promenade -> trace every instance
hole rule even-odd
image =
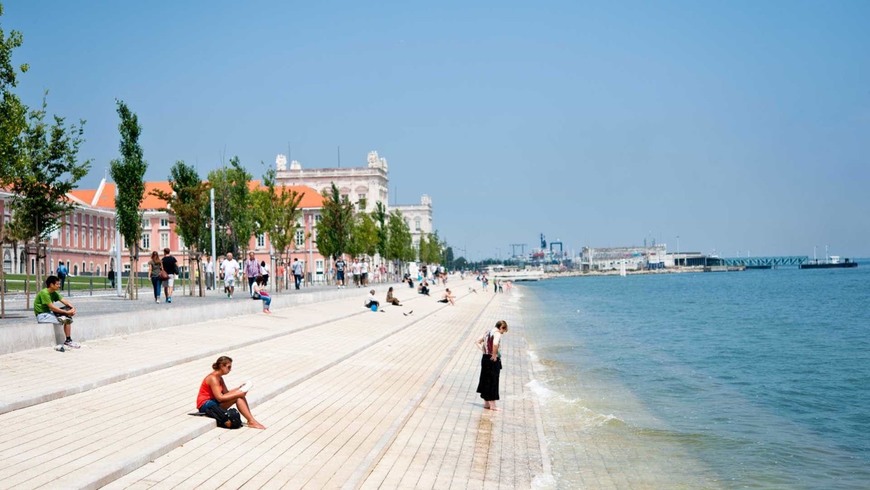
[[[403,307],[386,305],[381,313],[362,308],[367,289],[314,289],[277,294],[272,304],[273,315],[260,314],[260,302],[247,299],[243,291],[233,301],[215,294],[205,299],[177,296],[171,305],[107,298],[75,301],[81,310],[72,333],[85,347],[61,353],[47,347],[11,352],[0,356],[0,488],[532,488],[551,481],[539,410],[528,386],[531,370],[524,340],[521,310],[511,294],[471,293],[472,282],[449,281],[458,299],[455,307],[436,302],[444,287],[435,287],[431,298],[419,295],[401,284],[394,287]],[[229,355],[235,361],[226,381],[231,388],[251,379],[255,384],[247,396],[256,417],[267,429],[219,430],[211,419],[191,415],[199,385],[218,355]],[[476,389],[480,355],[473,341],[500,319],[508,320],[510,331],[504,338],[500,412],[484,410]],[[88,322],[115,322],[145,316],[160,316],[162,325],[92,340],[75,332]],[[376,285],[378,298],[384,298],[387,286]]]

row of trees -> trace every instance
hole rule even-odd
[[[84,121],[69,126],[61,116],[48,117],[46,97],[37,109],[28,108],[15,93],[19,75],[28,72],[28,64],[13,66],[12,53],[24,42],[21,33],[13,30],[7,36],[0,26],[0,186],[13,194],[10,204],[13,220],[3,229],[2,240],[14,244],[24,243],[28,253],[37,253],[37,264],[45,261],[45,247],[41,247],[76,206],[65,197],[90,170],[91,160],[79,161],[78,154],[84,135]],[[177,232],[190,249],[195,267],[200,267],[201,252],[210,249],[210,190],[214,190],[216,245],[218,250],[245,253],[252,235],[268,234],[273,247],[286,262],[296,246],[296,237],[299,226],[301,195],[277,184],[275,169],[266,171],[261,188],[251,188],[252,177],[236,156],[227,165],[210,172],[204,182],[193,167],[180,160],[171,167],[169,178],[171,192],[156,190],[151,192],[166,203],[165,210],[174,217]],[[446,258],[443,244],[436,234],[422,238],[417,249],[413,247],[409,227],[399,211],[387,212],[385,205],[379,201],[373,213],[357,212],[355,206],[334,185],[322,195],[325,203],[316,227],[316,247],[323,256],[333,258],[340,254],[377,256],[398,263],[418,259],[430,263],[442,263]],[[110,172],[118,190],[115,200],[119,232],[127,244],[133,272],[138,269],[142,228],[141,204],[145,191],[144,176],[148,167],[139,139],[142,129],[137,116],[123,100],[116,100],[120,136],[119,157],[111,161]],[[128,283],[129,298],[137,298],[137,291]],[[3,311],[4,301],[0,290],[0,316]],[[4,10],[0,3],[0,18]]]

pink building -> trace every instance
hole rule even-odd
[[[48,272],[54,272],[60,262],[65,263],[71,275],[91,275],[104,278],[109,270],[117,271],[115,260],[116,253],[115,228],[115,185],[103,181],[97,189],[77,189],[67,195],[77,205],[46,245]],[[140,272],[147,271],[147,258],[151,251],[169,248],[180,260],[186,258],[187,248],[176,232],[173,215],[161,210],[166,203],[149,193],[155,189],[172,192],[168,182],[146,182],[145,196],[140,207],[143,214],[140,262]],[[314,282],[325,281],[326,261],[317,251],[315,224],[320,218],[323,198],[316,190],[305,186],[286,186],[285,191],[294,190],[303,196],[300,205],[302,211],[297,232],[296,247],[291,257],[303,261]],[[35,272],[36,256],[28,256],[20,244],[4,243],[1,250],[4,270],[9,273]],[[248,249],[254,251],[258,261],[264,261],[278,268],[276,253],[267,234],[251,237]],[[3,218],[2,227],[11,217],[5,204],[11,196],[7,193],[0,193],[0,214]],[[122,271],[129,272],[130,262],[126,244],[121,241]],[[257,180],[250,184],[252,189],[261,185]],[[227,252],[218,250],[219,256]],[[278,275],[276,269],[271,275]]]

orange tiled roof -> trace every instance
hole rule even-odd
[[[300,202],[300,208],[320,208],[323,204],[323,198],[316,190],[307,186],[277,186],[278,192],[295,191],[303,196]],[[165,202],[149,193],[154,189],[158,189],[168,192],[172,192],[168,181],[145,182],[145,195],[140,206],[140,210],[153,210],[165,207]],[[100,208],[115,209],[115,184],[106,182],[103,186],[95,206]],[[95,195],[99,189],[77,189],[68,193],[75,198],[87,204],[92,203]],[[248,189],[264,189],[260,181],[250,181]]]

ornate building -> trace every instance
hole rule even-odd
[[[434,230],[431,198],[427,195],[422,196],[419,204],[407,205],[399,205],[390,201],[389,194],[389,177],[387,160],[379,156],[377,151],[370,151],[367,157],[367,163],[365,167],[303,169],[300,162],[293,160],[288,171],[285,155],[278,155],[276,159],[277,182],[287,185],[298,185],[311,187],[321,192],[329,191],[333,182],[338,187],[340,194],[356,205],[358,211],[373,212],[378,201],[384,203],[389,211],[398,210],[402,213],[411,232],[415,248],[422,234],[431,234]]]

